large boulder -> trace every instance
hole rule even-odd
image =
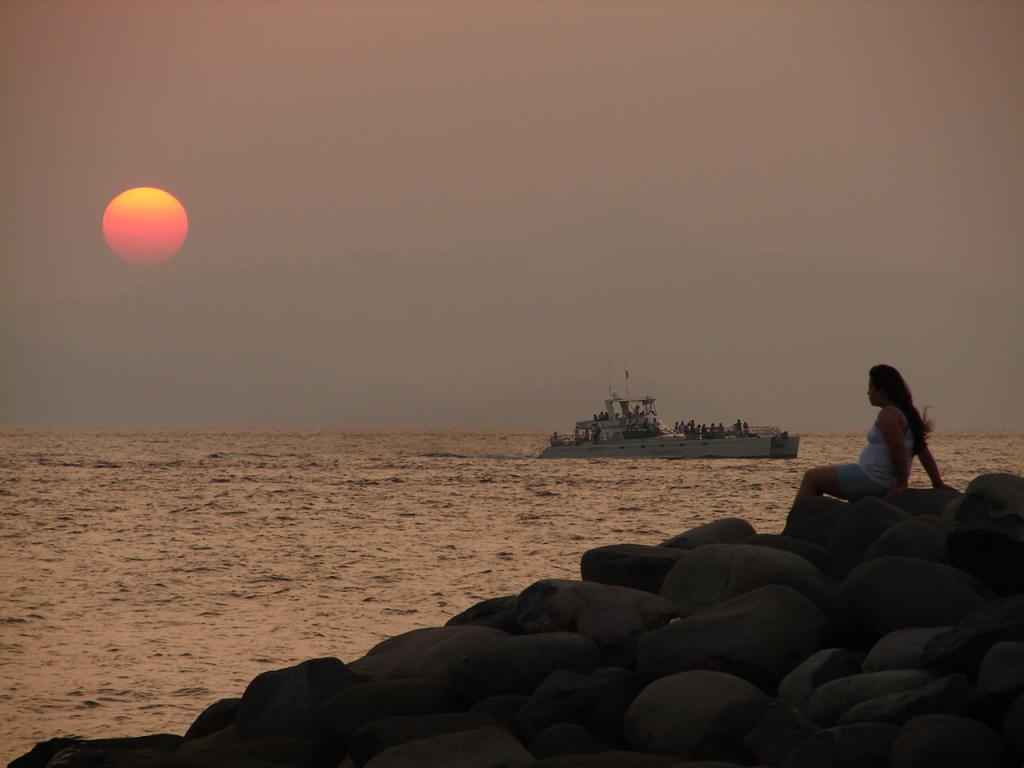
[[[183,737],[169,734],[158,734],[138,737],[99,739],[84,739],[76,737],[60,737],[37,743],[30,751],[14,759],[8,764],[8,768],[45,768],[50,765],[59,766],[69,765],[76,756],[93,765],[105,767],[108,763],[102,757],[108,752],[119,752],[134,753],[141,756],[137,764],[144,764],[146,758],[173,753],[183,742]]]
[[[894,670],[885,672],[865,673],[837,679],[824,684],[813,693],[809,701],[808,714],[814,722],[823,727],[829,727],[837,724],[841,716],[850,708],[860,703],[886,695],[916,689],[935,681],[937,677],[934,673],[924,670]]]
[[[1024,593],[1024,568],[1019,567],[1024,558],[1024,477],[1008,474],[987,474],[975,478],[968,486],[964,496],[955,507],[953,513],[953,529],[949,537],[950,556],[953,564],[976,575],[1001,596]]]
[[[615,747],[625,745],[622,730],[623,715],[640,690],[633,671],[615,667],[604,667],[585,674],[568,671],[553,672],[536,690],[519,710],[516,719],[517,731],[528,741],[543,731],[558,723],[574,723],[585,727]]]
[[[337,658],[320,658],[306,661],[291,667],[261,673],[249,683],[238,705],[234,720],[235,736],[240,741],[281,737],[318,740],[324,736],[319,724],[320,711],[326,701],[362,681],[361,677]]]
[[[759,722],[747,735],[744,740],[744,747],[748,758],[756,763],[771,766],[781,766],[787,757],[821,730],[813,721],[784,701],[774,700]]]
[[[526,633],[567,631],[576,632],[595,641],[609,663],[631,663],[634,656],[637,639],[647,631],[663,626],[678,615],[678,609],[671,601],[644,591],[592,582],[553,579],[536,582],[518,596],[516,604],[516,620]]]
[[[515,620],[515,607],[516,595],[512,595],[489,599],[479,602],[448,620],[444,626],[460,626],[471,625],[495,628],[510,634],[518,634],[519,628]]]
[[[323,707],[320,719],[332,743],[342,748],[346,747],[352,737],[358,730],[372,721],[387,717],[414,716],[463,711],[466,707],[453,691],[449,680],[433,678],[411,678],[382,680],[364,683],[347,688],[327,701]]]
[[[528,742],[530,752],[539,759],[564,755],[589,754],[605,752],[610,748],[604,741],[591,731],[579,724],[566,722],[554,724],[538,734]]]
[[[350,664],[350,668],[363,676],[376,680],[422,677],[447,677],[453,665],[467,655],[494,645],[507,638],[508,634],[495,628],[471,625],[459,625],[416,629],[385,640],[369,650],[366,655]]]
[[[746,736],[760,721],[770,706],[770,699],[750,683],[731,675],[712,671],[701,670],[680,673],[658,680],[645,688],[632,703],[625,715],[625,731],[629,740],[640,750],[656,753],[673,755],[690,760],[719,760],[745,763],[742,744]]]
[[[842,579],[863,562],[868,551],[878,538],[896,524],[912,519],[910,515],[892,504],[875,497],[865,497],[851,504],[847,513],[840,518],[833,529],[828,545],[830,560],[829,575]]]
[[[873,542],[864,555],[864,561],[890,556],[904,556],[944,563],[949,563],[949,553],[946,541],[947,532],[941,519],[933,516],[925,516],[902,521],[894,525],[884,532]]]
[[[518,714],[530,697],[522,694],[503,694],[486,698],[475,703],[470,709],[472,713],[485,715],[499,721],[510,731],[519,734],[516,722]]]
[[[637,589],[657,594],[666,575],[686,552],[682,549],[668,547],[633,544],[615,544],[589,550],[583,554],[581,561],[581,578],[585,581],[592,581]]]
[[[798,502],[790,509],[782,535],[809,542],[828,549],[834,528],[847,513],[851,505],[844,501],[828,497],[818,497]]]
[[[779,697],[800,711],[806,713],[809,709],[809,701],[815,690],[826,683],[839,678],[860,674],[862,670],[863,654],[840,648],[829,648],[819,650],[808,657],[783,678],[778,687]]]
[[[925,647],[924,663],[951,671],[963,671],[970,679],[975,679],[984,656],[994,644],[1003,641],[1024,641],[1024,596],[1015,596],[994,601],[965,616],[953,628],[929,641]]]
[[[953,500],[960,498],[962,494],[956,490],[943,488],[937,489],[928,489],[912,488],[907,490],[891,503],[909,514],[917,516],[942,516],[945,509]]]
[[[666,576],[660,594],[674,603],[684,617],[721,604],[760,587],[773,584],[781,584],[792,588],[814,603],[823,614],[830,615],[834,606],[833,588],[817,568],[798,555],[778,549],[744,544],[710,544],[687,553]]]
[[[600,653],[594,641],[582,635],[568,632],[552,632],[508,637],[495,644],[469,654],[454,664],[451,671],[451,678],[456,689],[466,701],[473,702],[495,695],[519,693],[528,695],[551,673],[557,670],[568,670],[586,672],[598,666]]]
[[[940,713],[966,715],[970,709],[971,697],[969,683],[964,675],[956,673],[917,688],[885,695],[852,706],[843,713],[838,722],[842,725],[864,722],[880,722],[901,725],[914,717],[925,714]]]
[[[813,603],[791,588],[779,585],[769,585],[746,593],[727,602],[646,634],[640,641],[637,656],[637,673],[645,681],[688,670],[716,670],[740,677],[773,694],[781,678],[822,645],[828,623]]]
[[[535,764],[534,758],[519,741],[502,729],[493,727],[444,733],[390,747],[376,755],[366,764],[366,768],[469,768],[530,768]]]
[[[222,730],[234,724],[241,698],[230,698],[220,700],[210,705],[197,716],[187,731],[184,738],[188,740],[203,737]]]
[[[902,727],[893,742],[888,768],[1005,768],[1009,765],[1006,750],[998,733],[982,723],[962,716],[943,714],[930,714],[913,718]]]
[[[966,615],[985,606],[993,596],[987,587],[969,574],[947,565],[908,557],[884,557],[863,563],[852,572],[840,588],[838,596],[838,623],[848,644],[855,646],[874,643],[878,638],[897,629],[953,625]]]
[[[782,550],[802,557],[823,572],[828,568],[829,554],[826,547],[807,541],[781,534],[760,533],[743,540],[739,543]]]
[[[694,549],[709,544],[738,542],[756,533],[755,529],[746,521],[740,518],[731,517],[717,519],[688,530],[663,542],[660,546],[682,549]]]
[[[348,745],[348,754],[356,766],[363,766],[378,754],[391,747],[447,733],[452,733],[488,727],[503,727],[498,721],[484,715],[459,712],[381,718],[370,722],[354,733]]]
[[[979,708],[999,720],[1007,708],[1017,696],[1024,692],[1024,641],[1002,641],[993,645],[984,657],[978,674],[977,695]]]
[[[881,637],[870,649],[863,666],[865,672],[874,672],[898,669],[922,669],[928,666],[924,660],[925,646],[935,637],[949,630],[947,625],[937,627],[917,627],[895,630]]]
[[[678,759],[670,756],[624,750],[610,750],[606,752],[596,753],[563,755],[539,759],[533,768],[691,768],[689,763],[679,763]],[[719,764],[702,764],[693,768],[720,768]]]
[[[887,765],[891,746],[898,732],[897,726],[880,723],[864,723],[852,725],[832,727],[819,732],[792,751],[780,768],[881,768]]]
[[[1002,734],[1005,742],[1014,758],[1024,764],[1024,692],[1014,700],[1008,709],[1002,724]]]

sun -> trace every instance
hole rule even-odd
[[[188,219],[184,206],[170,193],[156,187],[136,187],[120,193],[108,204],[102,219],[102,232],[111,251],[125,261],[134,264],[159,264],[171,258],[180,250],[188,233]]]

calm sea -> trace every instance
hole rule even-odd
[[[72,733],[92,737],[184,731],[202,708],[220,698],[238,695],[259,672],[327,654],[352,661],[380,639],[418,627],[436,626],[481,599],[518,592],[541,577],[578,577],[579,555],[589,548],[616,542],[656,543],[697,524],[723,515],[741,515],[762,532],[779,532],[802,472],[812,465],[853,460],[863,441],[862,433],[804,433],[798,460],[542,461],[535,458],[549,430],[161,429],[6,429],[0,432],[0,758],[11,759],[41,739]],[[980,472],[1023,470],[1024,434],[937,433],[931,444],[949,482],[961,487]],[[916,464],[911,484],[926,485],[927,479]]]

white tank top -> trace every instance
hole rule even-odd
[[[862,450],[858,459],[858,463],[868,478],[888,488],[895,486],[899,480],[894,469],[892,460],[888,445],[877,424],[873,424],[867,434],[868,443]],[[903,433],[903,439],[906,450],[908,474],[913,458],[913,437],[908,421]]]

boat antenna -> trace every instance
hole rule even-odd
[[[613,393],[612,384],[610,362],[610,357],[606,358],[607,366],[608,390],[608,395],[610,399]]]

